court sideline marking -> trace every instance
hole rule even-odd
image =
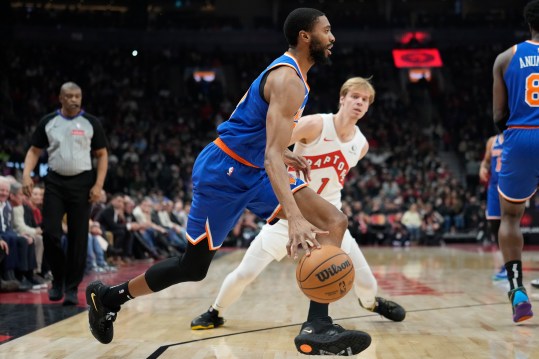
[[[166,345],[160,347],[147,357],[147,359],[156,359],[164,353],[168,348],[192,343],[239,335],[284,328],[300,326],[304,323],[295,323],[293,324],[283,325],[237,332],[197,339]],[[479,304],[463,305],[446,307],[422,309],[409,310],[407,313],[418,312],[423,312],[441,310],[446,310],[467,308],[498,305],[508,305],[508,302],[499,302],[501,303]],[[378,314],[373,314],[347,317],[335,318],[334,322],[345,320],[363,318],[367,317],[378,316]]]

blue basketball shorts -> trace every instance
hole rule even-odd
[[[248,209],[271,224],[277,221],[277,215],[281,208],[270,182],[268,175],[264,169],[247,166],[228,155],[214,143],[209,143],[197,158],[194,165],[192,174],[193,186],[193,197],[187,224],[187,239],[194,245],[208,238],[208,243],[210,250],[216,250],[221,246],[229,232],[236,224],[245,209]],[[289,179],[291,191],[294,192],[308,185],[300,179],[290,175]]]
[[[489,184],[487,191],[487,195],[486,218],[488,220],[493,220],[501,218],[501,211],[500,206],[499,195],[496,182],[492,184]]]
[[[523,202],[533,196],[537,189],[539,182],[539,128],[531,128],[511,127],[504,131],[504,139],[501,163],[501,169],[499,173],[498,184],[498,192],[507,200],[513,202]]]

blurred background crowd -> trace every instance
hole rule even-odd
[[[304,114],[337,111],[339,87],[350,76],[370,77],[377,92],[374,104],[359,126],[371,145],[368,155],[348,174],[343,193],[343,211],[349,216],[349,229],[360,245],[436,245],[452,240],[488,241],[485,216],[485,184],[479,182],[478,174],[487,138],[492,135],[491,70],[496,54],[527,35],[517,4],[506,6],[503,1],[486,2],[461,0],[441,1],[436,7],[426,1],[265,1],[251,14],[237,12],[241,5],[218,1],[141,1],[142,7],[124,8],[124,1],[86,1],[72,7],[61,1],[48,2],[5,2],[2,21],[8,32],[0,60],[3,70],[0,79],[0,173],[9,186],[2,202],[10,201],[12,209],[21,206],[34,215],[24,216],[27,226],[38,228],[32,235],[13,228],[37,259],[26,264],[4,259],[2,280],[11,283],[8,290],[27,290],[47,282],[47,265],[39,259],[39,195],[17,199],[22,165],[30,136],[41,117],[58,108],[58,90],[64,81],[75,81],[83,90],[83,108],[101,120],[109,140],[109,169],[101,201],[92,209],[87,271],[105,272],[136,259],[155,260],[185,251],[185,226],[191,198],[191,173],[194,160],[201,149],[216,137],[216,126],[229,117],[239,99],[259,72],[287,47],[277,26],[292,7],[311,6],[327,12],[337,39],[331,66],[314,67],[309,74],[310,99]],[[438,48],[444,64],[423,77],[412,78],[409,71],[395,67],[392,48],[426,48]],[[264,222],[246,211],[223,246],[247,247]],[[39,187],[47,168],[40,166],[34,178]],[[458,46],[450,40],[456,35],[461,40]]]

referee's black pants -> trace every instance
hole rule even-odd
[[[95,181],[95,172],[89,171],[73,176],[62,176],[49,170],[49,174],[45,177],[45,189],[43,207],[43,227],[44,255],[51,269],[53,277],[53,287],[66,291],[76,291],[83,277],[86,263],[89,222],[91,205],[89,201],[89,192]],[[61,240],[63,233],[61,224],[65,213],[67,220],[67,250],[62,249]]]

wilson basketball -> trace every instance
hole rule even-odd
[[[351,258],[341,249],[335,246],[329,245],[324,245],[319,249],[313,250],[308,258],[305,254],[298,264],[296,270],[296,278],[299,287],[307,297],[314,301],[321,303],[331,303],[345,296],[352,287],[354,282],[355,272]]]

